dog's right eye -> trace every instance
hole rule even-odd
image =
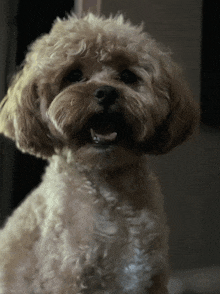
[[[75,69],[77,70],[73,70],[68,73],[67,76],[64,77],[64,81],[66,82],[73,83],[81,81],[83,77],[83,74],[81,70],[79,69]]]
[[[138,78],[135,73],[134,73],[127,69],[126,69],[122,71],[120,76],[120,80],[126,84],[135,84],[138,80]]]

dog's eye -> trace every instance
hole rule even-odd
[[[65,75],[64,81],[66,82],[68,82],[72,83],[81,81],[83,77],[83,74],[81,70],[79,69],[75,69],[77,70],[73,70],[68,73],[66,77]]]
[[[120,76],[120,80],[126,84],[133,84],[137,82],[138,80],[138,78],[134,73],[127,69],[126,69],[122,71]]]

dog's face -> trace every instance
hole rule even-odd
[[[89,15],[82,19],[70,18],[64,21],[57,21],[49,35],[44,36],[33,44],[27,58],[23,69],[16,77],[5,99],[2,103],[0,117],[0,131],[16,141],[17,145],[21,150],[43,157],[48,157],[67,149],[74,153],[75,159],[85,164],[91,162],[97,166],[120,165],[143,153],[152,153],[156,154],[165,153],[185,140],[192,132],[198,117],[198,111],[196,105],[192,100],[190,91],[181,76],[179,68],[172,61],[169,55],[160,50],[155,41],[148,35],[143,33],[140,27],[134,27],[124,22],[122,17],[105,20]]]

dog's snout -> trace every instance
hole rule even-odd
[[[118,92],[114,87],[105,85],[99,88],[94,92],[94,96],[98,99],[98,104],[106,106],[114,104],[116,99],[119,97],[119,93]]]

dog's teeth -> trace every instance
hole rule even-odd
[[[97,142],[97,144],[100,140],[100,139],[96,134],[92,128],[91,130],[90,130],[93,141]]]

